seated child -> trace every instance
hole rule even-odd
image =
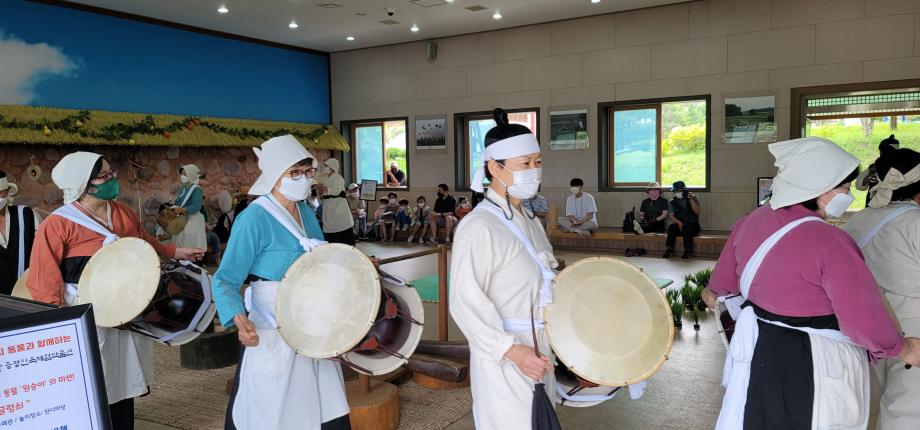
[[[472,211],[472,206],[468,199],[464,196],[460,196],[458,200],[458,206],[455,211],[455,214],[458,220],[462,220],[468,213]]]
[[[420,244],[424,244],[425,233],[429,224],[429,217],[431,210],[427,205],[425,197],[421,196],[417,198],[417,206],[413,212],[412,223],[413,229],[411,234],[408,239],[411,244],[417,236]]]
[[[409,206],[409,201],[406,199],[400,199],[399,202],[399,206],[396,217],[397,223],[397,230],[402,231],[407,231],[412,223],[412,210]]]

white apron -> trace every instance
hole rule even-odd
[[[206,223],[203,214],[199,212],[188,216],[188,221],[182,232],[176,235],[172,239],[173,243],[178,247],[186,247],[202,249],[207,249],[207,240]],[[186,190],[184,199],[179,206],[185,207],[196,188],[201,188],[197,185],[194,185]]]
[[[274,311],[279,282],[263,281],[251,283],[245,294],[245,304],[259,337],[259,344],[254,347],[247,347],[240,365],[239,383],[232,413],[234,424],[239,430],[260,429],[299,429],[319,430],[322,423],[341,417],[349,413],[341,368],[338,363],[328,360],[317,360],[297,354],[284,341],[278,331]],[[308,239],[298,223],[294,223],[292,218],[269,197],[263,197],[253,202],[265,209],[277,221],[297,238],[304,250],[308,251],[324,242],[314,239]]]
[[[864,430],[868,422],[869,396],[868,362],[865,350],[852,343],[848,337],[838,330],[795,327],[757,317],[752,306],[741,309],[726,356],[722,383],[726,390],[720,415],[716,426],[716,430],[738,430],[743,428],[744,414],[750,378],[751,364],[758,336],[758,320],[782,327],[808,333],[811,345],[814,370],[814,391],[812,429]],[[751,284],[765,257],[777,242],[794,228],[806,222],[824,222],[818,217],[805,217],[787,224],[761,244],[743,269],[740,281],[741,296],[745,301],[749,294]]]
[[[113,404],[123,400],[137,397],[146,394],[154,379],[153,362],[153,347],[152,340],[143,335],[124,330],[97,326],[97,335],[105,381],[108,403]],[[103,247],[119,239],[116,235],[78,209],[71,203],[56,210],[53,214],[63,217],[81,226],[104,236]],[[70,306],[77,305],[77,284],[65,283],[64,304]]]
[[[880,400],[879,420],[876,427],[880,430],[913,430],[920,429],[920,408],[916,402],[920,394],[920,373],[915,369],[906,369],[903,362],[897,359],[885,359],[879,361],[873,372],[882,389],[882,396]],[[906,296],[882,289],[883,297],[889,310],[906,336],[920,336],[920,298]],[[858,245],[862,249],[890,222],[911,210],[920,210],[920,206],[907,205],[894,210],[859,239]]]
[[[514,236],[520,241],[530,257],[536,262],[541,271],[542,282],[537,294],[537,300],[534,320],[528,319],[503,319],[503,330],[515,336],[516,343],[532,346],[549,358],[551,363],[555,361],[545,330],[545,321],[541,319],[544,307],[552,302],[552,283],[556,276],[554,271],[549,268],[545,258],[541,257],[523,231],[511,221],[507,219],[501,209],[488,202],[483,202],[482,207],[502,221]],[[498,382],[511,385],[513,381],[526,381],[525,384],[516,383],[513,385],[528,385],[530,390],[514,393],[518,396],[523,398],[523,403],[532,404],[535,381],[524,375],[510,360],[503,360],[502,366],[503,380]],[[555,375],[549,371],[541,382],[545,384],[545,388],[550,399],[554,399],[555,383]],[[475,406],[474,406],[474,421],[478,429],[490,430],[477,419]],[[495,365],[492,361],[476,358],[482,366]],[[530,428],[530,420],[519,423],[521,429]],[[533,330],[536,330],[536,338],[540,345],[532,345],[533,339]],[[474,405],[476,402],[477,393],[474,389]],[[475,366],[470,371],[479,370]],[[487,396],[481,396],[481,402]],[[495,408],[502,405],[490,405]]]

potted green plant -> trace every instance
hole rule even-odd
[[[712,274],[712,269],[705,269],[697,272],[685,275],[684,285],[680,292],[682,301],[686,311],[694,318],[694,329],[698,332],[700,328],[699,319],[699,315],[706,310],[705,304],[702,299],[702,291],[708,284]]]
[[[682,301],[681,302],[680,292],[676,290],[670,290],[666,292],[666,297],[669,303],[671,309],[674,326],[678,329],[682,328],[682,316],[684,312],[684,305]]]

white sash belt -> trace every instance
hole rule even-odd
[[[182,201],[179,205],[181,207],[185,207],[193,193],[194,190],[199,187],[198,185],[194,185],[189,188],[186,191],[184,195],[184,199]]]
[[[530,319],[503,319],[503,329],[507,332],[530,332],[533,328],[537,330],[543,330],[545,326],[545,320],[533,320],[533,326]]]
[[[249,318],[257,328],[276,330],[278,326],[274,311],[278,289],[281,282],[273,281],[259,281],[251,283],[244,293],[244,303],[246,308],[250,313]]]

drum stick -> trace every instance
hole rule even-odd
[[[388,264],[406,260],[420,257],[424,256],[438,253],[439,251],[437,248],[427,249],[427,250],[418,252],[380,259],[380,265]]]

